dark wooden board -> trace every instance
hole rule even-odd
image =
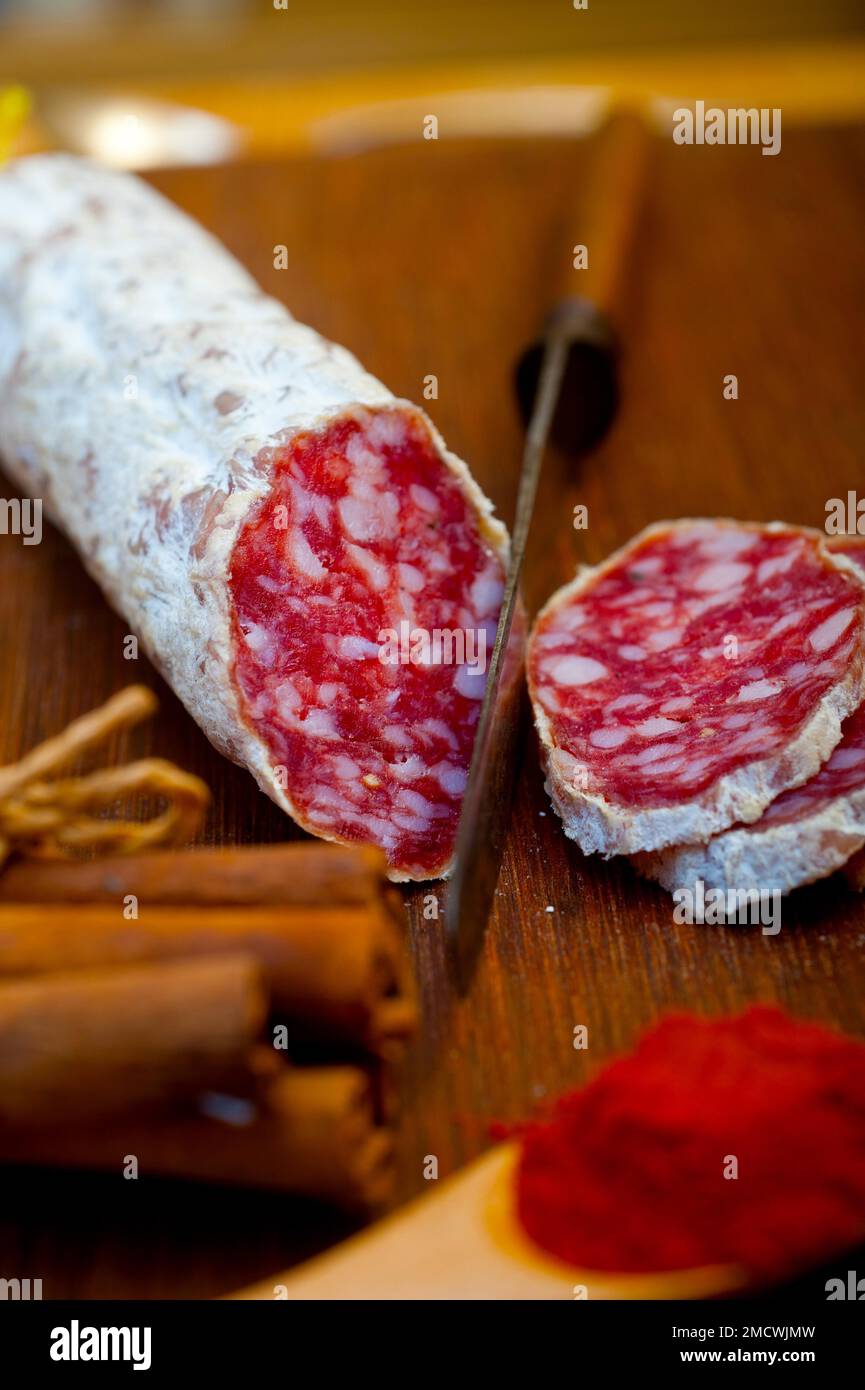
[[[619,420],[600,450],[577,464],[553,454],[548,461],[527,570],[527,599],[535,606],[583,560],[596,561],[646,523],[664,516],[711,514],[823,524],[827,499],[864,485],[860,454],[865,433],[861,307],[865,300],[861,231],[865,218],[865,129],[785,130],[782,155],[764,159],[757,148],[691,148],[660,142],[624,322],[623,402]],[[585,860],[563,837],[547,805],[532,744],[527,751],[486,951],[468,1001],[456,1000],[445,972],[440,925],[421,919],[422,888],[405,893],[425,1025],[407,1068],[400,1138],[400,1196],[424,1189],[423,1159],[434,1153],[443,1177],[485,1147],[493,1120],[515,1120],[567,1087],[668,1009],[735,1010],[754,1000],[773,1000],[865,1035],[865,916],[862,902],[835,879],[792,898],[777,938],[753,928],[675,927],[669,896],[638,881],[626,865]],[[588,148],[578,141],[449,143],[445,139],[355,157],[160,174],[153,182],[213,230],[296,315],[349,347],[397,392],[420,400],[424,376],[437,375],[440,395],[428,409],[509,520],[521,444],[511,371],[579,234],[590,197]],[[267,1275],[345,1232],[347,1223],[311,1204],[167,1184],[14,1172],[0,1184],[0,1273],[43,1278],[45,1296],[208,1296]],[[8,760],[133,678],[152,682],[163,698],[156,722],[118,741],[117,754],[158,751],[204,776],[215,793],[206,841],[278,840],[295,832],[245,774],[221,759],[145,662],[123,660],[124,625],[107,607],[66,543],[49,529],[40,548],[0,535],[0,760]],[[569,518],[576,500],[589,507],[589,531],[574,533]],[[722,399],[722,377],[738,374],[739,400]],[[589,1051],[572,1048],[577,1023],[589,1026]],[[277,245],[287,246],[290,270],[272,267]]]

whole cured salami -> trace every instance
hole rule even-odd
[[[715,836],[707,844],[685,845],[634,857],[639,870],[672,891],[702,882],[707,889],[722,890],[748,888],[785,893],[833,873],[865,845],[865,705],[861,705],[844,722],[841,739],[826,763],[805,784],[781,793],[753,824],[733,827]],[[848,538],[827,541],[829,550],[846,555],[865,570],[865,541]]]
[[[85,563],[216,747],[251,771],[263,789],[304,828],[327,839],[373,843],[385,849],[393,878],[433,878],[448,869],[501,596],[507,537],[485,497],[418,407],[397,399],[345,352],[294,320],[217,242],[141,181],[62,155],[14,161],[0,172],[0,450],[8,470],[74,541]]]
[[[860,704],[865,673],[865,592],[859,570],[844,556],[831,554],[820,534],[782,525],[689,520],[651,526],[599,567],[584,572],[553,597],[539,616],[531,637],[528,660],[530,689],[553,803],[568,834],[587,852],[630,853],[703,840],[737,822],[752,823],[782,790],[800,785],[815,773],[840,740],[842,719]]]

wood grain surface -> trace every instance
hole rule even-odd
[[[757,148],[659,146],[624,315],[623,400],[618,422],[600,449],[578,463],[553,454],[548,459],[527,568],[527,599],[534,608],[584,560],[597,561],[648,521],[697,513],[823,524],[827,499],[865,485],[860,459],[865,425],[861,309],[865,294],[860,232],[865,218],[865,128],[785,132],[782,155],[764,159]],[[421,918],[424,887],[405,891],[405,905],[424,1008],[424,1029],[406,1070],[400,1140],[402,1198],[424,1189],[423,1157],[436,1154],[443,1177],[487,1146],[492,1121],[515,1121],[571,1085],[668,1009],[731,1010],[767,999],[865,1036],[865,917],[862,900],[833,879],[791,898],[776,938],[752,928],[676,927],[668,894],[640,882],[626,864],[585,860],[563,837],[545,798],[532,742],[527,749],[491,926],[470,998],[458,1002],[447,979],[440,924]],[[420,400],[425,375],[438,376],[439,398],[428,409],[509,521],[522,442],[511,373],[589,213],[589,149],[579,141],[451,143],[444,139],[354,157],[163,174],[153,182],[213,230],[296,315],[349,347],[397,392]],[[200,1297],[222,1293],[275,1272],[347,1231],[345,1220],[309,1204],[165,1184],[7,1171],[0,1174],[0,1274],[43,1278],[45,1297]],[[242,772],[221,759],[146,663],[123,660],[124,624],[109,610],[67,544],[49,528],[39,548],[0,535],[0,761],[14,757],[127,682],[144,679],[159,691],[163,709],[153,724],[117,741],[117,755],[152,752],[173,758],[205,778],[215,794],[207,842],[274,841],[297,833]],[[575,533],[569,518],[577,500],[589,507],[589,531]],[[738,375],[739,400],[722,399],[722,378]],[[287,245],[290,270],[273,269],[273,247]],[[571,1045],[578,1023],[589,1027],[589,1051]]]

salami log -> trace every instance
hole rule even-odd
[[[552,598],[535,623],[528,652],[529,683],[552,800],[567,833],[587,852],[629,853],[700,841],[737,822],[752,823],[782,790],[800,785],[816,772],[840,740],[842,719],[860,704],[865,676],[865,592],[860,573],[848,558],[830,553],[821,534],[775,523],[765,526],[721,520],[684,520],[651,526],[599,567],[584,572]]]
[[[438,877],[448,869],[500,601],[507,539],[486,498],[419,408],[396,398],[346,352],[297,322],[211,237],[139,180],[64,155],[14,161],[0,172],[0,452],[10,473],[72,539],[89,569],[215,746],[252,772],[262,789],[306,830],[331,840],[381,845],[394,879]]]
[[[781,793],[752,825],[737,825],[713,837],[708,843],[674,847],[657,853],[634,856],[638,870],[672,891],[691,886],[701,879],[707,890],[752,889],[785,893],[833,873],[865,845],[865,705],[861,705],[844,721],[842,738],[823,767],[803,785]],[[865,541],[847,537],[826,542],[831,551],[845,555],[865,570]]]

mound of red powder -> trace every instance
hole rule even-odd
[[[754,1007],[738,1017],[708,1019],[671,1015],[645,1035],[632,1055],[610,1062],[584,1088],[560,1099],[545,1120],[523,1131],[517,1186],[518,1215],[529,1236],[541,1247],[580,1269],[606,1271],[664,1271],[733,1262],[758,1279],[787,1274],[844,1249],[865,1236],[865,1045],[813,1023],[795,1019],[772,1007]]]

